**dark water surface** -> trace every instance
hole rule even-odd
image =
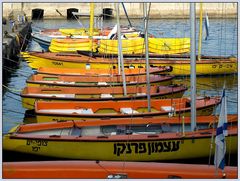
[[[6,85],[8,89],[3,87],[4,93],[2,98],[3,110],[2,130],[4,135],[11,128],[23,122],[25,110],[21,104],[21,97],[19,96],[20,92],[26,85],[25,81],[33,72],[26,62],[22,61],[20,64],[18,69],[12,73]],[[208,40],[203,40],[202,45],[202,54],[206,55],[223,56],[237,56],[237,19],[210,19],[210,35]],[[226,93],[228,100],[228,113],[233,114],[238,112],[237,104],[238,94],[238,75],[222,75],[224,76],[219,76],[197,77],[197,94],[200,96],[213,96],[220,95],[224,84],[226,88]],[[157,37],[190,37],[190,31],[189,20],[185,19],[172,20],[165,20],[156,19],[154,20],[150,20],[149,25],[149,32]],[[42,21],[33,21],[33,26],[35,29],[42,28],[60,28],[79,27],[79,24],[74,20],[44,20]],[[176,78],[175,82],[184,84],[189,86],[190,82],[189,77],[182,77],[180,78]],[[139,19],[133,19],[132,24],[139,29],[143,29],[143,21]],[[39,45],[35,42],[30,42],[29,47],[30,50],[40,50]],[[114,26],[117,20],[104,20],[104,26]],[[88,19],[83,19],[82,22],[88,28]],[[127,20],[123,19],[121,21],[121,25],[128,25]],[[190,96],[190,92],[189,90],[185,92],[184,96]],[[235,166],[237,164],[235,154]],[[198,163],[201,160],[194,160]],[[4,159],[8,158],[5,154]],[[40,158],[40,160],[47,159],[45,158]],[[218,114],[218,109],[216,111]]]

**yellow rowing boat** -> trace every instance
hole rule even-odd
[[[72,39],[66,38],[68,39],[52,39],[51,42],[49,49],[52,52],[77,52],[77,50],[84,51],[91,51],[96,52],[96,49],[98,46],[96,42],[89,39]]]
[[[160,54],[173,54],[188,53],[190,50],[190,38],[177,38],[179,39],[173,38],[149,38],[149,52]]]
[[[30,67],[35,68],[45,67],[56,68],[71,68],[94,69],[117,69],[118,65],[118,61],[117,58],[112,58],[94,57],[92,58],[88,56],[81,55],[61,54],[52,53],[44,52],[46,53],[38,52],[22,52],[21,54],[23,58],[27,61]],[[202,56],[201,61],[196,61],[196,75],[221,75],[237,73],[237,57],[228,57]],[[175,75],[190,75],[190,57],[168,58],[161,57],[157,58],[150,58],[149,63],[151,67],[171,67],[172,71],[168,73]],[[145,68],[146,62],[144,58],[124,58],[124,67],[127,68],[129,67],[134,68]]]
[[[173,54],[188,53],[190,50],[190,39],[188,38],[149,38],[149,52],[153,53],[162,54]],[[122,40],[122,50],[123,54],[134,54],[145,53],[145,49],[144,40],[143,38],[136,38],[132,39],[126,39]],[[100,40],[99,43],[99,47],[98,49],[99,53],[106,54],[118,54],[118,40]]]
[[[61,31],[62,35],[68,35],[66,36],[71,35],[78,35],[85,36],[89,36],[89,29],[83,28],[60,28],[59,31],[60,33]],[[93,35],[96,36],[100,34],[100,30],[98,29],[94,29],[93,31]]]
[[[32,154],[59,158],[97,160],[136,161],[152,161],[167,160],[186,159],[208,157],[211,146],[210,144],[212,139],[216,134],[216,130],[211,128],[191,132],[187,132],[184,134],[173,132],[157,130],[156,127],[152,132],[148,126],[152,119],[144,118],[150,122],[147,122],[142,126],[145,131],[141,132],[139,128],[141,124],[137,124],[139,130],[135,131],[137,127],[130,124],[124,127],[120,125],[117,132],[113,132],[114,125],[110,128],[109,126],[104,129],[94,125],[90,126],[80,127],[79,123],[73,121],[67,122],[21,125],[15,127],[10,130],[8,134],[4,135],[3,142],[3,149],[6,150]],[[228,126],[228,135],[225,139],[227,145],[226,153],[237,153],[237,126]],[[213,144],[213,150],[215,149],[215,144]],[[164,125],[158,123],[159,126]],[[212,150],[212,156],[214,153]]]

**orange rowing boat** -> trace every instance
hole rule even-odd
[[[112,101],[91,101],[93,102],[85,101],[48,101],[35,101],[35,111],[38,123],[39,122],[64,121],[69,120],[87,119],[102,118],[120,118],[143,117],[151,117],[174,116],[179,115],[190,116],[190,98],[177,98],[173,99],[151,99],[151,112],[148,112],[148,101],[144,100]],[[196,108],[198,116],[203,115],[212,115],[214,108],[218,105],[220,101],[219,97],[201,97],[196,100]]]
[[[30,109],[32,109],[36,100],[46,100],[51,101],[55,100],[62,101],[97,101],[120,100],[124,100],[147,99],[147,87],[145,86],[133,87],[135,86],[127,86],[126,91],[127,89],[127,94],[125,97],[124,92],[122,87],[116,86],[118,87],[90,87],[92,88],[86,87],[58,87],[54,88],[50,87],[26,87],[22,90],[21,94],[23,107]],[[168,86],[162,86],[152,85],[150,88],[150,94],[153,99],[160,99],[169,98],[182,97],[184,93],[187,89],[185,86],[176,85]]]
[[[71,161],[47,161],[15,162],[3,162],[2,168],[3,172],[3,179],[65,179],[117,179],[121,178],[128,179],[175,179],[179,178],[186,179],[224,179],[222,178],[231,179],[237,179],[237,175],[238,171],[237,167],[227,166],[224,168],[225,174],[224,174],[219,170],[215,171],[215,166],[211,165],[193,164],[166,163],[144,162],[121,162],[99,161],[79,161],[73,160]]]
[[[123,86],[123,80],[121,76],[116,77],[97,77],[87,76],[83,77],[69,76],[64,76],[44,75],[33,75],[28,78],[27,82],[27,86],[35,86],[56,87],[106,87]],[[168,85],[172,84],[172,79],[173,81],[174,76],[167,75],[163,76],[157,75],[152,75],[148,78],[150,79],[150,84],[153,85]],[[142,75],[140,76],[126,76],[125,81],[127,86],[142,86],[146,85],[147,80],[147,76],[146,75]]]
[[[119,73],[117,69],[110,69],[112,68],[106,69],[93,69],[73,68],[55,68],[45,67],[41,67],[37,69],[37,74],[57,75],[72,76],[92,76],[97,77],[95,76],[108,77],[120,77],[123,75]],[[125,76],[135,76],[146,75],[146,69],[144,68],[125,68],[124,73],[125,71]],[[162,74],[166,73],[172,70],[168,67],[150,67],[149,74]]]

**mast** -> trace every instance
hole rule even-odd
[[[151,100],[150,91],[150,85],[149,68],[149,60],[148,43],[148,18],[149,14],[147,14],[147,3],[144,3],[144,17],[145,33],[145,51],[146,65],[146,69],[147,85],[147,92],[148,108],[148,112],[151,112],[151,103],[150,98]]]
[[[94,21],[94,3],[90,3],[90,24],[89,31],[90,45],[91,55],[93,51],[93,35]]]
[[[199,31],[198,46],[198,61],[202,60],[201,59],[201,53],[202,39],[202,13],[203,15],[202,10],[202,3],[200,3],[200,7],[199,16],[200,14],[199,21]]]
[[[195,38],[196,26],[195,9],[195,3],[190,3],[190,31],[191,43],[190,41],[191,47],[190,59],[191,61],[191,72],[190,76],[191,80],[191,131],[194,131],[196,128],[196,36]]]
[[[116,6],[117,22],[117,26],[118,42],[118,60],[120,61],[122,72],[123,85],[124,95],[125,96],[127,95],[126,84],[125,76],[124,67],[122,48],[122,43],[121,36],[120,27],[119,12],[119,3],[117,3]]]

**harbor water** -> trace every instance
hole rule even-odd
[[[11,75],[6,84],[3,85],[2,109],[3,113],[2,128],[3,134],[7,133],[11,128],[19,124],[23,123],[25,109],[22,107],[20,93],[22,89],[26,86],[26,79],[34,72],[25,61],[21,61],[18,67]],[[210,24],[209,31],[209,37],[205,40],[205,32],[203,29],[202,53],[203,55],[224,56],[237,56],[237,19],[215,19],[209,20]],[[226,89],[228,114],[236,114],[238,111],[237,105],[238,93],[238,77],[235,73],[234,75],[229,75],[197,77],[197,96],[221,96],[224,85]],[[169,20],[155,19],[153,20],[149,20],[149,33],[157,37],[190,37],[190,24],[188,19],[173,19]],[[81,19],[81,25],[75,20],[38,20],[32,22],[32,30],[59,28],[78,28],[82,26],[88,27],[88,19]],[[175,83],[187,85],[190,88],[190,78],[188,77],[175,77]],[[41,47],[36,42],[29,40],[29,45],[28,49],[32,51],[41,51]],[[130,22],[138,29],[143,30],[144,22],[140,19],[134,19]],[[104,27],[114,26],[116,23],[116,19],[110,19],[103,22]],[[128,25],[128,21],[125,19],[121,19],[121,25]],[[190,89],[187,90],[183,96],[190,96]],[[219,114],[219,108],[216,109],[216,114]],[[199,29],[197,27],[197,35]]]

